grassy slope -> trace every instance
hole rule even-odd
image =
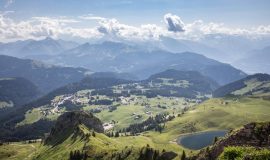
[[[5,144],[0,146],[0,160],[29,160],[33,158],[35,151],[37,151],[39,146],[40,146],[40,143],[25,144],[21,143],[12,143],[10,144]]]
[[[109,110],[103,111],[100,113],[95,115],[99,118],[104,122],[109,122],[112,120],[118,121],[117,126],[117,128],[122,128],[126,127],[130,124],[134,123],[138,123],[147,118],[143,111],[144,107],[142,106],[134,106],[128,105],[130,106],[121,106],[115,111],[111,112],[107,111]],[[138,120],[134,120],[134,117],[131,116],[132,113],[136,113],[144,116],[142,118]]]
[[[31,110],[26,112],[25,117],[25,119],[19,123],[17,125],[19,126],[27,124],[31,124],[35,122],[36,122],[41,119],[42,115],[39,110],[39,108],[35,108]]]
[[[108,159],[108,157],[110,157],[112,153],[119,153],[128,149],[132,149],[132,153],[131,154],[127,159],[132,160],[138,158],[139,149],[144,146],[146,145],[146,138],[141,136],[137,137],[130,137],[110,138],[108,137],[103,134],[96,133],[94,138],[92,135],[88,138],[83,139],[80,135],[75,138],[73,138],[74,134],[71,134],[64,142],[59,145],[53,147],[44,145],[40,147],[39,151],[35,154],[35,159],[40,160],[55,159],[60,160],[64,160],[68,159],[70,151],[80,150],[81,152],[82,150],[87,151],[87,155],[97,156],[101,155],[104,156],[103,159]],[[84,133],[86,134],[91,132],[83,126],[80,126]]]
[[[163,146],[167,145],[172,149],[175,147],[169,142],[176,139],[179,135],[189,133],[195,131],[217,130],[222,129],[226,129],[237,128],[249,122],[256,121],[270,121],[270,112],[266,112],[270,110],[270,101],[267,101],[259,99],[248,98],[244,98],[237,101],[227,100],[226,101],[230,102],[226,105],[222,104],[224,101],[224,99],[211,99],[201,104],[195,108],[190,110],[180,117],[178,117],[171,121],[166,124],[166,128],[162,134],[155,132],[150,132],[143,134],[149,137],[157,145]]]
[[[181,113],[181,112],[184,107],[185,106],[181,104],[185,102],[182,98],[178,98],[177,101],[175,99],[171,99],[163,97],[157,98],[151,98],[147,99],[145,96],[143,99],[139,101],[139,104],[136,104],[132,103],[129,105],[122,105],[117,108],[117,110],[110,112],[107,110],[100,112],[102,113],[95,114],[95,117],[96,116],[104,122],[110,122],[111,120],[118,121],[118,123],[116,123],[115,128],[116,130],[124,128],[131,124],[135,123],[139,123],[145,120],[150,116],[144,112],[149,111],[154,115],[159,114],[165,112],[171,113],[172,114],[173,112],[177,113]],[[142,116],[143,117],[135,121],[134,118],[136,116],[132,116],[132,113],[135,113]],[[152,107],[148,108],[144,108],[146,107],[139,105],[143,102],[149,103],[148,104]],[[167,108],[166,109],[158,108],[157,106],[159,104],[162,106],[166,106]],[[194,103],[190,103],[187,105],[194,105]]]
[[[246,86],[246,87],[243,88],[236,91],[232,92],[232,94],[237,95],[243,95],[249,92],[251,92],[255,90],[260,90],[261,88],[261,90],[265,88],[269,88],[270,87],[270,83],[269,81],[265,82],[262,82],[255,79],[251,79],[251,80],[244,82]],[[255,93],[253,94],[257,94],[259,93]]]

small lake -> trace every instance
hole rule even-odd
[[[186,148],[194,150],[198,150],[210,145],[213,144],[214,138],[217,137],[222,137],[226,135],[227,131],[225,130],[220,130],[218,131],[211,131],[195,133],[184,135],[178,138],[177,143],[180,145],[184,146]]]

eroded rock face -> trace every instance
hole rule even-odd
[[[230,133],[227,137],[218,141],[208,150],[206,149],[201,151],[197,156],[192,158],[193,159],[198,159],[202,160],[211,159],[215,159],[222,153],[224,148],[228,146],[243,146],[264,147],[269,147],[270,149],[270,122],[267,122],[263,123],[250,123],[246,125],[242,128],[235,132]]]
[[[46,138],[45,143],[46,144],[51,143],[55,143],[60,141],[67,137],[72,133],[73,133],[77,130],[79,125],[83,125],[87,127],[90,130],[94,130],[95,132],[104,133],[104,129],[100,120],[90,113],[87,113],[83,111],[75,111],[71,112],[67,112],[62,115],[58,118],[54,127],[52,128],[50,133],[48,137]]]

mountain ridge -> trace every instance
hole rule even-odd
[[[46,55],[55,55],[60,53],[63,51],[77,46],[78,44],[74,42],[70,41],[66,41],[61,39],[57,39],[57,40],[50,37],[46,37],[46,38],[40,40],[36,40],[30,39],[22,41],[21,40],[13,42],[5,43],[1,43],[0,53],[5,55],[14,56],[22,58],[37,58]]]
[[[248,76],[247,77],[242,79],[226,85],[219,88],[213,92],[214,97],[222,97],[228,95],[253,95],[262,94],[265,92],[269,92],[270,88],[270,75],[266,74],[265,74],[260,73],[256,74]]]
[[[81,80],[89,70],[88,70],[81,68],[61,67],[59,66],[47,65],[41,62],[28,59],[21,59],[9,56],[4,55],[0,55],[0,77],[22,77],[27,79],[31,81],[36,85],[39,87],[42,92],[46,93],[63,85],[73,82]]]

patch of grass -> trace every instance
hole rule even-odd
[[[40,144],[41,143],[33,143],[29,144],[19,143],[20,142],[16,143],[4,144],[0,146],[0,160],[30,160],[32,159]]]
[[[116,129],[127,127],[129,124],[142,122],[144,120],[149,116],[144,113],[144,107],[142,106],[136,106],[129,105],[125,106],[119,106],[116,111],[110,112],[107,110],[101,112],[95,115],[104,122],[109,122],[112,120],[116,121]],[[133,113],[135,113],[139,115],[142,115],[142,118],[135,120],[134,119],[135,116],[132,116]]]
[[[246,87],[243,88],[235,91],[233,92],[232,93],[232,94],[237,95],[242,95],[246,94],[250,92],[252,92],[253,96],[254,95],[266,94],[269,95],[269,92],[264,92],[264,89],[266,89],[270,87],[270,82],[268,81],[259,81],[256,79],[252,79],[243,83],[245,83]]]
[[[154,116],[161,113],[167,112],[171,114],[176,113],[174,114],[180,113],[184,107],[193,104],[185,102],[184,98],[171,98],[161,97],[151,98],[141,97],[135,102],[130,103],[132,104],[126,105],[121,105],[117,107],[117,110],[110,112],[107,110],[103,110],[102,112],[95,114],[96,116],[104,122],[109,122],[113,120],[117,122],[115,125],[115,129],[117,130],[128,127],[130,124],[139,123],[145,120],[150,116]],[[89,106],[84,108],[85,109],[95,108],[99,106]],[[135,119],[136,114],[137,115],[143,116],[139,119]],[[146,112],[150,112],[152,114],[146,114]],[[164,107],[166,108],[161,108],[157,105]],[[140,105],[142,104],[146,103],[145,104],[147,105]],[[182,105],[185,104],[187,105]]]
[[[19,126],[29,124],[31,124],[35,122],[36,122],[42,118],[42,114],[40,113],[40,109],[38,108],[34,108],[34,109],[27,111],[25,115],[25,119],[16,125]]]

